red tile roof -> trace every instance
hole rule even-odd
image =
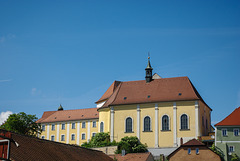
[[[154,159],[151,153],[149,152],[145,153],[129,153],[124,156],[121,156],[121,154],[110,155],[111,158],[114,159],[114,156],[117,160],[118,161],[154,161]]]
[[[207,146],[205,144],[199,141],[194,138],[194,139],[191,140],[181,145],[182,146]]]
[[[109,98],[101,108],[110,107],[108,106],[115,105],[131,104],[142,103],[161,102],[174,101],[197,100],[201,100],[206,104],[201,97],[195,88],[192,84],[188,77],[178,77],[174,78],[168,78],[156,79],[147,84],[145,80],[135,81],[120,82],[120,83],[115,89],[111,96]],[[112,85],[109,87],[112,89],[111,87]]]
[[[235,125],[240,126],[240,107],[239,107],[237,108],[233,111],[233,112],[220,122],[214,125],[217,126],[233,126]]]
[[[114,81],[108,89],[97,102],[94,103],[98,103],[104,101],[110,97],[113,93],[114,91],[121,82],[119,81]]]
[[[99,114],[97,110],[97,108],[88,108],[84,109],[80,109],[70,110],[52,111],[48,111],[43,113],[42,118],[41,118],[36,122],[38,123],[45,123],[52,122],[67,121],[80,120],[93,119],[97,119],[99,118]]]
[[[10,160],[14,160],[18,161],[23,160],[62,160],[60,161],[67,160],[73,160],[84,161],[88,160],[99,161],[112,161],[112,159],[108,156],[102,152],[85,148],[78,146],[60,143],[52,141],[45,140],[33,137],[31,137],[14,133],[12,133],[12,137],[13,141],[11,141],[10,158]],[[8,131],[2,130],[0,128],[0,135],[2,135]]]

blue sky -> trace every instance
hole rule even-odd
[[[225,1],[220,0],[192,1],[103,1],[94,0],[86,1],[24,1],[1,0],[0,6],[0,112],[9,111],[15,113],[22,111],[29,114],[36,114],[39,119],[44,111],[56,110],[61,102],[64,109],[75,109],[92,107],[96,106],[94,102],[98,100],[114,80],[124,81],[135,80],[143,80],[145,76],[145,68],[147,64],[147,53],[150,52],[153,72],[165,78],[183,76],[188,76],[203,98],[212,109],[212,124],[222,120],[236,108],[240,106],[240,76],[239,72],[240,50],[240,1],[235,0]]]

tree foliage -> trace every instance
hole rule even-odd
[[[239,161],[240,160],[238,156],[236,155],[238,154],[233,153],[231,156],[231,161]]]
[[[21,112],[17,114],[11,114],[8,118],[6,122],[2,125],[0,127],[1,128],[6,130],[15,132],[21,134],[33,136],[36,136],[41,133],[41,125],[37,123],[36,122],[38,118],[37,119],[36,115],[27,115],[26,113],[22,112]]]
[[[115,141],[111,142],[110,141],[110,137],[109,133],[100,132],[102,133],[98,133],[93,137],[92,138],[88,143],[86,142],[81,145],[83,147],[89,148],[100,147],[110,146],[117,145],[117,143]]]
[[[125,152],[126,150],[126,153],[139,153],[146,152],[147,150],[147,146],[141,143],[138,138],[134,136],[129,136],[131,137],[125,136],[127,137],[122,138],[120,142],[118,144],[118,148],[116,152],[118,154],[120,154],[124,148]]]
[[[224,154],[222,150],[214,145],[216,144],[214,143],[213,142],[212,147],[209,148],[214,151],[216,153],[223,158],[224,158]]]

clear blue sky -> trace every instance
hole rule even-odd
[[[216,123],[224,118],[240,105],[240,74],[239,70],[240,52],[240,0],[234,0],[224,1],[220,0],[186,1],[128,1],[101,1],[97,0],[83,1],[59,1],[55,0],[47,1],[24,1],[0,0],[0,112],[11,111],[15,113],[22,111],[29,114],[36,114],[39,118],[44,111],[57,110],[60,102],[65,109],[74,109],[96,107],[95,103],[111,84],[115,80],[123,81],[136,80],[143,80],[145,76],[145,68],[147,64],[147,53],[151,52],[151,64],[155,72],[165,78],[169,77],[188,76],[203,98],[212,109],[212,124]]]

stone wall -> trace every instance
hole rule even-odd
[[[101,151],[108,155],[112,155],[116,153],[113,153],[117,150],[117,146],[110,146],[106,147],[102,147],[96,148],[92,148],[90,149]]]

